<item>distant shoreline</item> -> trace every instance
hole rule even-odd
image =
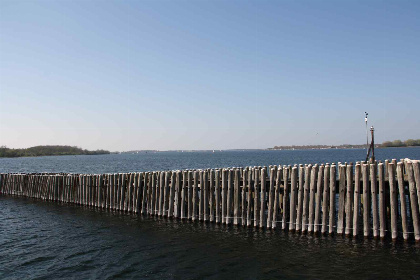
[[[277,146],[273,148],[249,149],[240,149],[194,150],[136,150],[117,152],[111,152],[104,150],[98,150],[94,151],[84,150],[80,148],[67,146],[38,146],[25,149],[11,149],[4,147],[0,147],[0,158],[11,158],[32,157],[55,156],[87,155],[121,154],[149,154],[167,152],[190,153],[201,152],[217,153],[231,151],[237,152],[246,151],[276,151],[323,150],[348,149],[366,149],[366,145],[351,145],[329,146],[314,146],[309,145],[305,146]],[[420,146],[409,146],[387,147],[378,144],[374,146],[377,149],[388,148],[420,148]],[[54,151],[50,149],[59,149]],[[47,151],[44,150],[46,147]]]
[[[37,146],[24,149],[13,149],[2,146],[0,148],[0,158],[7,158],[30,157],[53,156],[78,155],[91,155],[110,154],[110,152],[105,150],[98,150],[94,151],[84,150],[78,147],[70,146],[62,146],[56,145],[58,146]]]

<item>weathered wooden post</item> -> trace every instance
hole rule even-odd
[[[240,172],[239,169],[235,168],[235,169],[231,171],[231,177],[230,181],[234,180],[233,181],[233,223],[234,225],[238,225],[238,219],[239,211],[240,199],[239,180],[240,180],[239,173]]]
[[[378,238],[379,234],[379,228],[378,213],[377,192],[377,172],[376,163],[374,163],[370,165],[371,187],[371,198],[372,204],[371,209],[372,207],[373,227],[373,236],[374,238]]]
[[[141,214],[146,214],[147,212],[147,204],[149,203],[148,188],[148,174],[149,173],[145,172],[143,174],[143,184],[142,195],[141,210]]]
[[[212,169],[210,169],[209,172],[209,221],[211,222],[215,222],[215,189],[214,185],[215,171]]]
[[[290,207],[289,214],[290,212],[289,229],[291,231],[295,231],[296,225],[296,210],[297,190],[297,167],[293,167],[292,169],[291,176],[291,184],[290,191],[291,189],[290,202]]]
[[[204,221],[207,222],[209,221],[209,194],[210,196],[209,187],[209,171],[207,170],[206,169],[203,173],[203,182],[201,186],[201,191],[203,199],[203,207]]]
[[[413,170],[411,161],[407,161],[407,167],[406,171],[408,176],[409,190],[410,201],[411,207],[411,215],[413,223],[414,232],[414,236],[416,241],[420,241],[420,234],[419,207],[417,199],[416,188],[414,178]]]
[[[379,212],[380,232],[380,238],[385,238],[386,230],[386,219],[385,198],[385,193],[384,166],[383,162],[378,164],[378,168],[379,198]]]
[[[323,192],[322,211],[322,224],[321,233],[326,235],[327,231],[327,221],[328,215],[329,195],[330,191],[329,189],[330,171],[330,167],[328,163],[325,165],[324,172],[324,181],[323,183],[324,187]]]
[[[226,219],[227,215],[227,171],[228,173],[227,169],[222,169],[222,209],[222,223],[225,224],[227,223]]]
[[[192,207],[192,221],[195,221],[198,217],[197,212],[198,214],[198,185],[199,171],[197,170],[193,172],[193,179],[194,183],[193,184],[193,188]]]
[[[346,177],[346,166],[344,165],[340,165],[339,168],[339,198],[338,213],[337,230],[337,234],[341,234],[340,235],[344,233],[344,217],[345,203],[346,187],[345,183]]]
[[[315,212],[314,229],[314,233],[318,233],[319,232],[321,204],[321,200],[323,193],[323,180],[324,166],[322,163],[319,167],[318,171],[317,180],[316,194],[315,207]]]
[[[260,191],[259,180],[260,170],[259,168],[255,168],[254,179],[254,222],[254,227],[257,227],[259,224],[259,214],[260,206],[259,208],[260,199],[259,201],[260,195]]]
[[[309,213],[308,228],[308,232],[312,234],[314,227],[314,213],[315,201],[316,183],[316,179],[318,171],[318,166],[316,163],[312,168],[311,173],[310,188]]]
[[[181,197],[183,190],[181,186],[181,181],[180,183],[181,175],[181,171],[178,170],[173,173],[176,176],[171,179],[175,180],[171,183],[176,185],[174,190],[175,194],[174,209],[174,217],[176,218],[180,218],[181,216],[181,206],[183,202],[184,204],[184,200],[181,199]]]
[[[216,168],[215,173],[215,213],[216,211],[215,215],[216,223],[221,223],[222,219],[221,218],[222,215],[221,210],[221,193],[220,178],[220,174],[221,170]]]
[[[174,192],[175,186],[174,187],[175,179],[175,172],[169,171],[165,173],[165,192],[164,199],[165,197],[164,204],[164,211],[163,215],[167,217],[167,218],[171,218],[173,215],[174,196]]]
[[[398,193],[395,180],[395,168],[394,163],[389,163],[388,168],[388,173],[390,190],[391,220],[391,228],[392,240],[396,240],[398,236],[397,226],[398,214],[398,210],[397,193]]]
[[[248,177],[247,184],[248,182],[247,188],[248,192],[247,197],[248,204],[247,205],[247,226],[250,227],[252,226],[252,215],[253,199],[252,195],[254,190],[252,176],[255,171],[254,168],[250,168],[249,172],[248,173]]]
[[[350,236],[352,232],[352,219],[353,215],[352,211],[354,194],[353,189],[353,165],[351,162],[350,164],[346,166],[346,181],[347,183],[346,188],[347,190],[345,212],[346,216],[345,218],[346,222],[345,233],[346,236]]]
[[[199,179],[200,183],[199,192],[198,213],[199,213],[198,216],[199,221],[203,221],[204,213],[204,189],[205,181],[204,176],[205,171],[204,170],[200,170],[199,173]]]
[[[181,200],[180,211],[181,219],[185,219],[188,218],[188,192],[187,187],[188,175],[188,171],[182,171],[183,180],[182,181]],[[186,206],[187,204],[187,208],[186,210]]]
[[[192,220],[193,214],[194,216],[193,207],[193,173],[196,173],[193,171],[189,171],[188,174],[188,212],[188,220]]]
[[[401,213],[402,222],[403,236],[404,240],[408,240],[409,236],[408,230],[407,219],[407,212],[406,201],[404,184],[403,163],[398,161],[397,166],[397,176],[399,192],[400,199]]]
[[[282,217],[282,229],[284,230],[288,229],[287,223],[289,216],[289,188],[288,179],[290,175],[289,174],[289,167],[285,167],[284,169],[283,167],[283,190],[282,209],[283,210]]]
[[[267,228],[271,228],[272,226],[273,207],[274,203],[274,199],[275,179],[275,170],[274,168],[270,168],[270,172],[269,181],[270,182],[269,186],[268,199],[268,207],[267,224]]]
[[[312,167],[312,165],[308,164],[310,165],[305,166],[305,174],[304,193],[303,205],[302,224],[302,233],[303,233],[307,232],[308,228],[309,211],[309,207],[310,187],[310,179]]]
[[[361,167],[359,163],[358,162],[355,166],[355,174],[354,195],[354,199],[353,220],[353,236],[356,237],[359,233],[358,227],[359,223],[360,199],[360,175]]]
[[[330,172],[330,198],[329,203],[330,201],[329,218],[329,233],[330,235],[334,234],[335,221],[336,209],[336,205],[335,201],[336,197],[336,167],[334,163],[331,165]]]
[[[162,216],[163,212],[163,208],[164,192],[165,177],[165,173],[164,171],[160,171],[159,173],[158,182],[158,191],[159,195],[157,196],[158,200],[158,212],[158,216]]]
[[[241,200],[241,224],[242,226],[246,226],[247,225],[246,216],[247,202],[246,204],[247,184],[247,176],[249,168],[247,166],[242,172],[241,174],[242,180]]]
[[[416,182],[417,196],[419,208],[419,212],[420,210],[420,165],[419,160],[415,160],[414,162],[413,160],[412,166],[414,174],[415,182]]]
[[[363,164],[362,168],[363,186],[363,221],[364,225],[363,226],[364,236],[367,237],[370,235],[370,221],[369,223],[370,217],[370,203],[369,176],[369,165],[367,164]]]

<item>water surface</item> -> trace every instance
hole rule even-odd
[[[71,205],[20,198],[0,196],[0,279],[144,279],[312,279],[363,278],[378,279],[401,278],[420,279],[420,245],[412,242],[397,242],[317,236],[294,234],[281,231],[239,228],[146,217]],[[55,156],[51,157],[0,159],[0,172],[56,172],[97,173],[202,168],[252,166],[276,164],[343,162],[364,160],[365,150],[350,150],[268,151],[238,151],[181,153],[173,152],[88,156]],[[420,148],[399,148],[395,149],[380,149],[376,151],[377,159],[405,158],[420,159]]]
[[[261,230],[185,222],[174,220],[149,218],[93,209],[25,199],[0,197],[0,279],[56,279],[61,278],[84,279],[142,278],[161,279],[255,279],[350,278],[359,277],[377,279],[420,277],[420,248],[419,244],[401,242],[397,243],[368,240],[355,240],[338,237],[316,237],[309,235],[289,234],[281,231]]]
[[[0,158],[0,172],[56,172],[79,173],[95,173],[134,172],[162,170],[195,169],[230,167],[263,166],[285,164],[305,164],[341,162],[353,162],[365,160],[366,156],[366,151],[362,149],[330,149],[328,150],[288,150],[278,151],[260,150],[200,152],[169,152],[126,154],[95,155],[61,156],[14,158]],[[398,160],[402,158],[420,159],[420,147],[413,148],[385,148],[375,150],[375,155],[378,160],[390,159],[394,158]]]

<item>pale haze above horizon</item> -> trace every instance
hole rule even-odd
[[[71,145],[93,150],[100,149],[115,151],[150,149],[156,150],[262,148],[284,145],[330,145],[366,143],[365,111],[369,112],[369,126],[375,126],[375,142],[380,143],[387,140],[420,138],[420,1],[183,1],[10,1],[0,0],[0,144],[12,148],[25,148],[38,145]]]

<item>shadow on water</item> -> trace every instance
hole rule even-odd
[[[420,245],[412,242],[396,242],[367,239],[354,239],[337,236],[333,237],[296,234],[288,232],[229,226],[133,215],[110,211],[24,199],[0,197],[0,279],[54,279],[67,277],[85,279],[141,278],[168,279],[200,279],[204,278],[217,279],[248,279],[357,278],[420,278],[418,266],[420,262]]]

